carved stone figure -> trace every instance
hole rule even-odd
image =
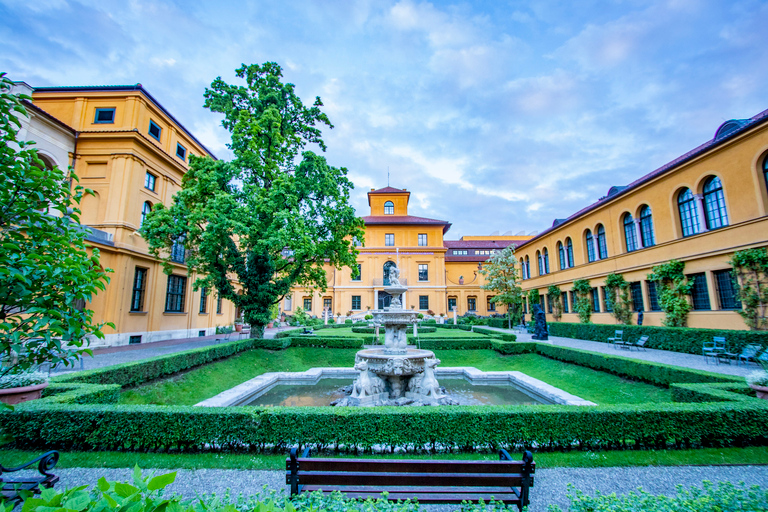
[[[361,361],[355,364],[354,368],[360,372],[359,377],[354,381],[351,397],[360,399],[378,394],[384,392],[385,388],[385,382],[377,375],[369,371],[367,361]]]
[[[398,268],[396,266],[392,266],[389,270],[389,274],[390,286],[397,286],[397,287],[401,286],[399,279],[400,272]]]
[[[435,367],[440,364],[440,360],[436,358],[425,359],[424,373],[419,377],[413,377],[409,383],[408,390],[413,392],[435,400],[445,396],[441,391],[434,371]]]
[[[548,332],[546,319],[546,315],[543,310],[539,304],[533,304],[533,310],[535,321],[535,333],[532,339],[539,340],[548,340]]]

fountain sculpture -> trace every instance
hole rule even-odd
[[[374,321],[385,328],[385,342],[383,347],[369,348],[359,351],[356,355],[355,368],[359,373],[352,387],[350,396],[341,399],[331,404],[341,406],[411,405],[443,405],[457,403],[444,393],[435,376],[435,367],[440,363],[432,351],[408,347],[407,342],[407,328],[416,323],[418,313],[404,308],[401,301],[401,296],[408,288],[399,282],[399,269],[394,265],[389,272],[389,284],[383,288],[392,296],[390,307],[374,311]]]

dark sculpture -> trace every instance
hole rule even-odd
[[[548,332],[545,312],[544,311],[539,304],[533,304],[533,314],[535,321],[535,332],[533,337],[532,335],[532,339],[537,340],[548,340]]]

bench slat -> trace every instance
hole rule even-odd
[[[522,473],[525,463],[518,461],[440,461],[418,460],[373,460],[321,458],[298,458],[297,462],[302,471],[327,471],[394,472],[405,473]],[[290,470],[290,459],[286,458],[286,470]],[[531,463],[532,474],[535,470],[535,463]]]
[[[384,489],[388,492],[387,499],[391,501],[404,500],[418,498],[419,503],[460,503],[464,501],[476,502],[482,500],[489,503],[491,497],[506,504],[519,504],[520,500],[515,494],[507,490],[496,488],[489,491],[475,492],[426,492],[411,490],[400,490]],[[382,490],[370,490],[355,488],[339,489],[349,498],[362,499],[373,498],[371,499],[383,498],[381,494]],[[321,491],[325,494],[331,494],[331,490],[325,490],[318,486],[304,486],[303,492],[310,492]]]
[[[439,486],[461,486],[465,487],[478,486],[504,486],[508,487],[521,485],[523,478],[521,474],[481,473],[446,474],[442,473],[391,473],[339,471],[327,472],[316,471],[306,472],[299,470],[298,475],[298,481],[300,485],[314,484],[340,486],[354,482],[359,485],[410,485]],[[286,475],[288,484],[290,475]]]

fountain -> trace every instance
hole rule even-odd
[[[407,346],[407,328],[416,323],[418,313],[404,308],[401,302],[401,296],[408,288],[399,282],[399,269],[394,265],[389,272],[389,284],[383,288],[392,296],[390,307],[374,311],[374,322],[386,328],[384,347],[369,348],[359,351],[356,355],[355,368],[359,373],[351,388],[351,395],[335,401],[331,405],[344,406],[413,405],[444,405],[457,403],[446,395],[435,377],[435,368],[440,362],[431,351]]]

